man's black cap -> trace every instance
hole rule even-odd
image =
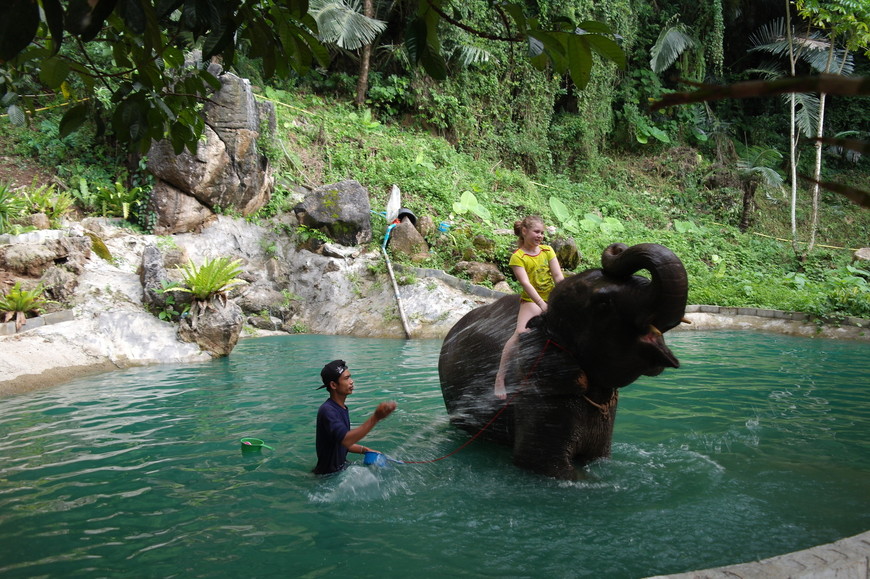
[[[332,381],[338,381],[343,372],[348,369],[346,362],[342,360],[333,360],[324,366],[321,372],[321,376],[323,384],[316,389],[324,388]]]

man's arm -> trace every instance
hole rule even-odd
[[[398,405],[394,402],[382,402],[378,406],[373,414],[363,423],[359,426],[348,431],[342,441],[342,445],[350,452],[361,454],[371,450],[357,443],[361,440],[370,432],[379,421],[385,418],[395,410]]]

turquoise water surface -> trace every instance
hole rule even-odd
[[[870,361],[867,343],[796,338],[759,332],[672,332],[667,338],[683,366],[622,389],[611,458],[588,466],[576,482],[555,481],[514,468],[507,448],[476,441],[451,457],[431,463],[367,467],[359,461],[338,476],[314,477],[314,414],[326,395],[317,389],[321,365],[336,357],[349,361],[357,386],[349,401],[352,422],[361,423],[380,400],[396,400],[400,408],[367,437],[365,444],[400,459],[423,461],[440,458],[462,445],[469,436],[449,425],[438,385],[437,362],[440,341],[406,341],[306,335],[243,340],[229,358],[196,365],[137,368],[86,378],[43,391],[0,399],[0,574],[4,577],[502,577],[642,577],[754,560],[831,541],[870,529]],[[242,454],[239,438],[259,437],[276,450]]]

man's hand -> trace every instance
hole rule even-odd
[[[374,417],[376,421],[380,421],[390,415],[397,407],[396,402],[391,401],[389,402],[383,402],[379,404],[374,413]]]

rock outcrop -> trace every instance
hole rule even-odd
[[[274,125],[274,118],[262,118],[260,114],[274,114],[273,110],[256,104],[249,81],[227,72],[219,76],[222,87],[211,97],[204,110],[205,122],[204,140],[200,142],[195,155],[186,150],[177,155],[168,139],[154,143],[148,154],[148,169],[157,179],[149,206],[155,215],[154,232],[161,235],[199,230],[215,218],[216,212],[237,212],[244,216],[252,214],[268,202],[273,188],[273,179],[267,159],[258,148],[261,127]]]
[[[371,211],[368,190],[355,180],[347,180],[334,184],[325,185],[312,190],[294,210],[299,223],[309,228],[319,230],[339,244],[347,246],[354,246],[367,243],[372,240]]]
[[[244,318],[241,308],[234,302],[217,298],[211,300],[201,308],[195,302],[189,315],[183,317],[179,323],[179,336],[183,341],[196,343],[205,351],[216,357],[228,356],[232,351],[237,343],[244,323]]]

